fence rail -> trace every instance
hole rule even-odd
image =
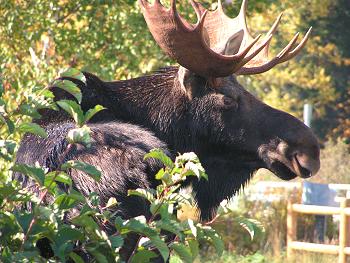
[[[346,257],[350,255],[350,220],[346,217],[350,217],[350,199],[343,198],[340,202],[340,207],[333,207],[309,205],[293,204],[292,201],[288,201],[287,222],[287,257],[291,257],[293,254],[293,250],[301,250],[305,251],[322,253],[338,255],[338,263],[346,263]],[[339,245],[331,245],[321,244],[302,242],[296,241],[297,219],[297,213],[309,214],[322,215],[340,215],[339,234]]]

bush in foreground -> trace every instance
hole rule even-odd
[[[128,262],[147,262],[160,255],[166,261],[172,254],[176,254],[185,262],[192,262],[198,255],[200,246],[204,243],[212,244],[219,255],[223,252],[224,246],[220,237],[209,223],[201,223],[188,219],[181,221],[176,217],[176,211],[185,205],[193,205],[191,196],[177,193],[182,183],[189,176],[195,176],[200,180],[206,180],[206,174],[195,153],[187,153],[177,156],[174,162],[162,152],[158,150],[152,151],[144,157],[159,159],[165,166],[154,176],[161,182],[156,189],[142,189],[130,190],[128,194],[140,196],[148,200],[150,204],[151,218],[147,219],[141,216],[125,220],[115,215],[115,207],[119,205],[113,197],[103,208],[98,197],[95,193],[85,196],[75,190],[70,175],[70,169],[78,169],[98,182],[102,172],[88,164],[74,160],[62,161],[69,150],[75,143],[90,148],[90,130],[87,122],[104,107],[98,106],[84,113],[80,107],[81,93],[78,87],[72,82],[66,80],[54,84],[74,96],[77,101],[65,100],[54,102],[52,93],[47,89],[35,90],[28,94],[21,94],[20,98],[14,102],[8,92],[1,88],[0,109],[1,134],[0,147],[0,254],[2,262],[30,262],[43,261],[45,257],[49,257],[54,261],[64,261],[84,262],[87,258],[102,262],[120,261],[119,252],[128,234],[133,233],[140,236]],[[62,109],[69,113],[77,126],[67,133],[68,148],[58,159],[57,170],[48,172],[44,167],[15,164],[15,158],[20,139],[24,133],[32,133],[41,137],[47,137],[46,131],[37,124],[31,122],[32,118],[40,118],[40,112],[42,108]],[[20,183],[12,179],[13,172],[19,172],[31,178],[38,190],[37,194],[21,187]],[[77,70],[70,69],[60,74],[85,82],[84,75]],[[45,254],[40,254],[37,246],[43,239],[50,240],[50,245]],[[105,225],[111,225],[117,230],[110,236],[103,230]],[[79,205],[79,212],[66,221],[66,214]],[[254,225],[248,224],[242,219],[242,226],[250,232]],[[223,208],[217,218],[231,211]],[[48,203],[44,201],[49,195],[51,201]],[[170,240],[169,233],[173,236]]]

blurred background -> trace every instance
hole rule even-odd
[[[97,0],[75,1],[61,0],[57,1],[41,0],[0,0],[0,72],[3,83],[2,91],[9,107],[16,108],[19,102],[29,97],[32,92],[48,85],[62,68],[73,67],[96,74],[105,80],[126,79],[149,73],[165,66],[175,64],[160,49],[155,43],[147,28],[136,1],[132,0]],[[312,105],[312,119],[310,125],[318,137],[322,147],[321,158],[322,167],[318,175],[311,179],[312,183],[333,184],[344,184],[340,187],[334,186],[328,187],[335,197],[347,197],[350,181],[350,8],[350,0],[257,0],[248,2],[248,24],[252,34],[266,33],[279,13],[283,11],[284,15],[278,30],[273,39],[270,49],[273,57],[298,31],[303,36],[311,25],[313,30],[310,40],[300,55],[287,63],[283,63],[266,73],[260,75],[239,77],[239,81],[250,91],[269,105],[288,112],[302,120],[304,104]],[[255,234],[253,240],[245,230],[236,226],[237,222],[229,218],[217,222],[216,226],[224,235],[227,252],[222,258],[213,258],[210,250],[204,250],[201,262],[281,262],[286,260],[286,229],[287,201],[292,199],[296,202],[308,202],[302,182],[296,180],[290,184],[279,184],[278,179],[265,170],[261,170],[254,178],[251,185],[231,202],[237,215],[253,218],[261,222],[263,228]],[[311,242],[318,238],[315,216],[298,216],[297,238]],[[327,216],[323,220],[327,226],[324,231],[322,243],[337,244],[339,237],[338,233],[339,221],[335,216]],[[297,252],[294,260],[301,262],[336,262],[336,256]],[[242,1],[225,0],[223,4],[227,14],[232,17],[237,15]],[[195,14],[187,1],[178,1],[181,13],[195,23]],[[215,9],[217,5],[216,1],[202,1],[207,8]],[[0,164],[1,169],[7,169],[6,164]],[[325,195],[322,191],[315,195]]]

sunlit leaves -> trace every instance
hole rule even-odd
[[[241,227],[243,227],[249,234],[252,241],[256,235],[265,231],[264,226],[258,221],[257,220],[243,217],[237,217],[235,220],[238,222]]]
[[[151,259],[159,256],[154,252],[149,250],[140,250],[132,257],[131,262],[132,263],[147,262],[151,262]]]
[[[39,167],[34,167],[29,165],[16,163],[12,168],[12,171],[20,173],[25,175],[35,180],[39,185],[43,185],[44,183],[45,177],[45,172],[43,168]]]
[[[193,259],[190,247],[187,247],[186,245],[179,243],[172,243],[170,246],[170,248],[174,250],[185,263],[189,263],[193,262]]]
[[[43,138],[46,138],[47,136],[47,134],[45,130],[37,124],[35,123],[21,123],[23,124],[19,125],[18,129],[23,132],[27,133],[31,133],[39,136]]]
[[[77,125],[81,127],[82,126],[86,123],[94,116],[105,108],[100,105],[96,105],[94,108],[90,109],[84,114],[84,113],[79,104],[78,105],[75,101],[69,100],[61,100],[56,103],[71,116],[77,124]]]
[[[99,181],[101,176],[101,171],[99,170],[94,166],[84,162],[75,160],[71,160],[69,161],[68,161],[62,165],[61,169],[65,170],[70,169],[74,169],[82,171],[88,175],[96,181]]]
[[[61,73],[60,74],[61,79],[63,77],[65,77],[72,78],[80,81],[86,84],[86,80],[85,76],[82,72],[77,69],[73,68],[69,68],[67,69]],[[78,102],[82,102],[80,101],[78,100]]]
[[[154,149],[145,155],[144,159],[152,158],[157,159],[163,163],[166,166],[172,169],[174,167],[174,163],[173,162],[162,150],[158,149]]]
[[[75,101],[67,100],[61,100],[57,102],[58,105],[70,115],[79,126],[83,125],[84,121],[84,114],[79,104],[78,105]]]
[[[128,190],[128,195],[131,196],[129,195],[139,196],[144,198],[151,202],[155,200],[154,194],[155,196],[155,191],[152,189],[145,189],[137,188],[139,189],[132,190]]]
[[[81,91],[80,90],[77,86],[76,84],[69,80],[63,79],[65,80],[59,80],[61,79],[57,80],[53,83],[53,86],[60,88],[66,91],[72,95],[77,99],[78,103],[81,103],[82,97]]]
[[[90,133],[91,131],[89,127],[85,125],[84,125],[81,127],[72,129],[68,131],[67,138],[68,142],[72,144],[78,143],[84,145],[89,148],[91,145],[91,140]]]
[[[105,109],[104,107],[100,105],[97,105],[93,108],[88,110],[85,114],[84,119],[85,123],[87,122],[94,116],[99,112]]]

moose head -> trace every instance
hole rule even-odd
[[[247,0],[243,0],[239,15],[233,19],[225,15],[220,0],[217,9],[213,11],[206,10],[200,3],[190,0],[198,19],[197,24],[191,24],[179,15],[176,9],[176,1],[172,0],[169,9],[156,0],[151,4],[146,0],[139,0],[146,22],[154,38],[162,50],[181,65],[175,76],[174,86],[182,90],[182,96],[186,96],[186,109],[187,131],[176,132],[177,136],[190,137],[194,146],[190,150],[196,150],[209,173],[209,184],[196,187],[197,197],[206,199],[205,206],[214,203],[206,193],[216,191],[221,192],[216,204],[222,196],[230,197],[233,191],[227,188],[233,185],[237,188],[244,184],[251,173],[259,168],[267,168],[281,178],[288,180],[297,177],[307,178],[316,173],[320,167],[318,142],[309,128],[291,115],[272,108],[257,99],[243,88],[237,81],[235,75],[247,75],[263,73],[277,65],[289,60],[297,55],[305,45],[311,32],[311,27],[297,46],[298,32],[292,39],[276,56],[270,59],[268,55],[269,43],[279,24],[282,14],[276,20],[264,38],[258,36],[254,39],[247,28],[246,17]],[[178,101],[173,107],[180,117],[180,106]],[[174,141],[183,141],[183,138],[175,138]],[[219,181],[221,186],[217,187]]]

